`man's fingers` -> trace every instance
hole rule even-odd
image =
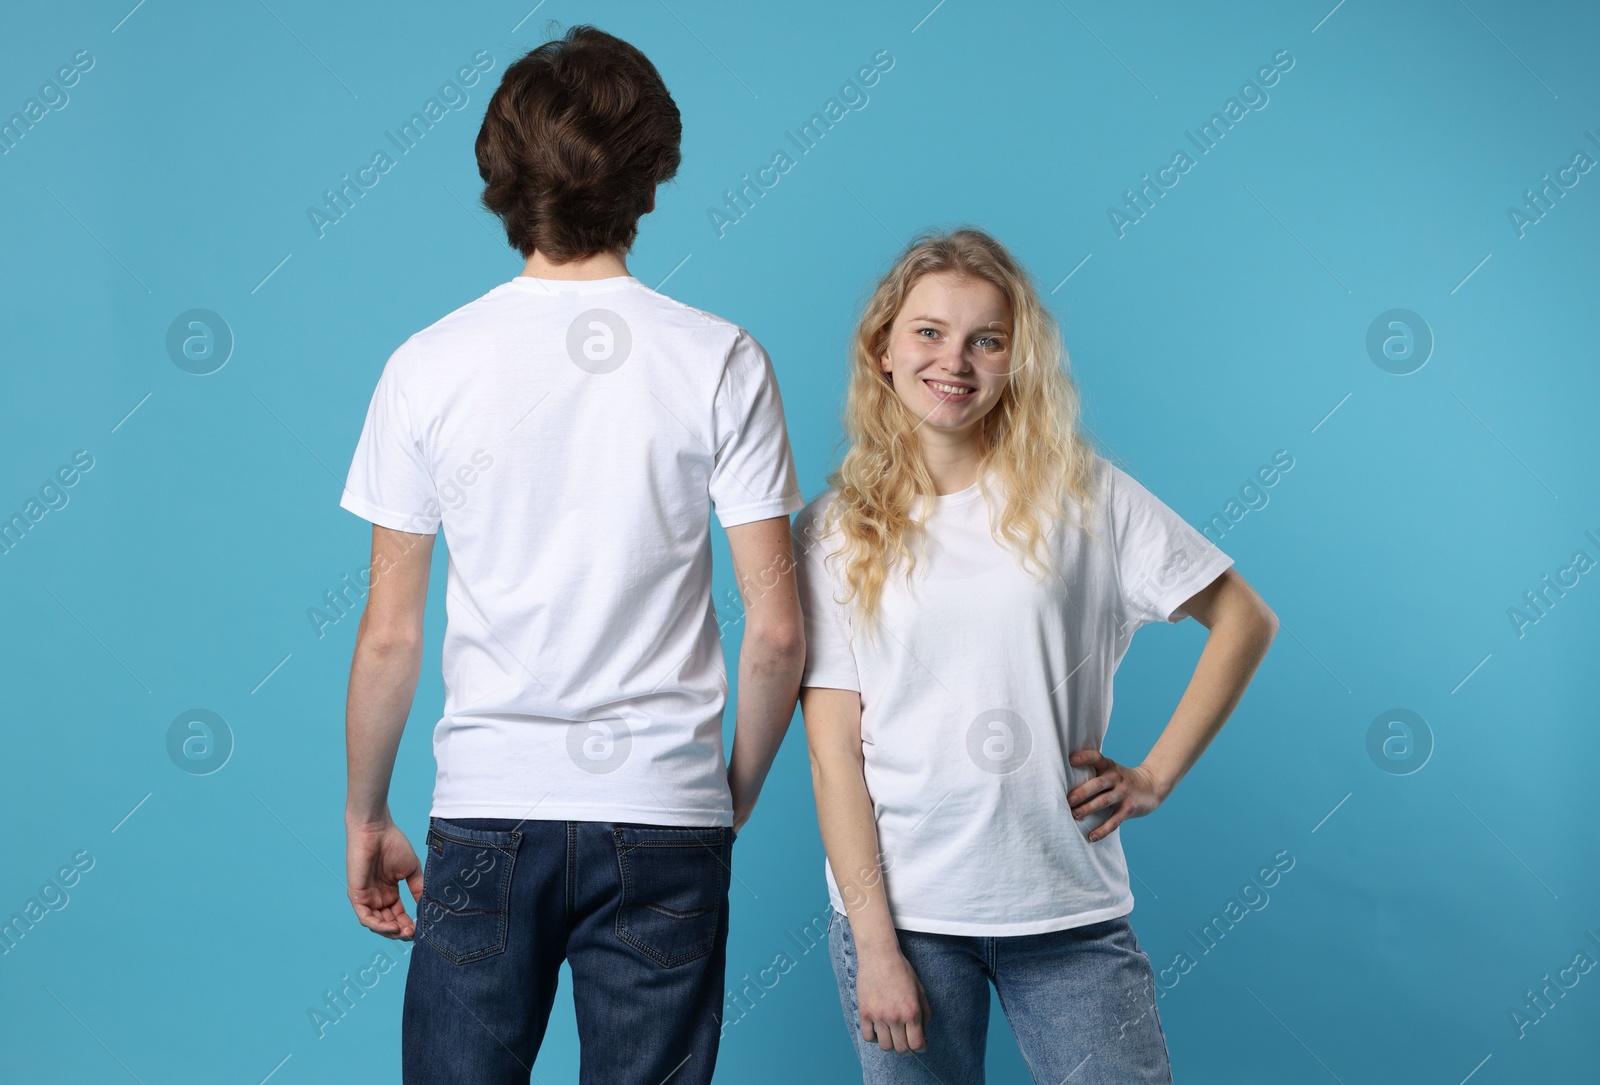
[[[410,923],[411,918],[403,902],[396,893],[394,899],[386,904],[382,911],[386,919],[404,926]]]
[[[414,933],[415,925],[396,895],[395,901],[380,904],[375,907],[369,904],[369,893],[352,896],[351,903],[360,923],[371,930],[387,937],[410,940]]]
[[[394,917],[395,931],[395,937],[403,941],[411,941],[415,932],[415,923],[402,907],[397,907]]]
[[[377,933],[388,936],[398,932],[398,925],[391,920],[358,905],[356,909],[358,920],[364,927]]]
[[[890,1029],[894,1051],[905,1054],[909,1049],[906,1030],[907,1026],[901,1023],[894,1023]]]

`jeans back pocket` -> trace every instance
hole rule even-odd
[[[513,868],[522,832],[468,829],[438,818],[430,819],[423,892],[418,904],[417,934],[448,960],[460,964],[479,960],[504,952],[507,942]]]
[[[613,833],[621,880],[616,926],[618,938],[662,967],[675,967],[702,957],[714,950],[726,908],[732,836],[731,828],[661,828],[642,826],[614,826]]]

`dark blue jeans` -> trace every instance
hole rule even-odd
[[[711,1080],[718,1047],[724,991],[730,864],[735,832],[728,827],[688,828],[619,823],[432,818],[429,827],[415,947],[411,955],[403,1011],[403,1080],[409,1085],[527,1085],[549,1019],[563,959],[570,962],[580,1049],[581,1085],[703,1085]]]

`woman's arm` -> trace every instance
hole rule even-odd
[[[1118,808],[1086,838],[1092,842],[1103,838],[1129,817],[1144,816],[1162,803],[1202,754],[1237,705],[1279,628],[1276,616],[1235,569],[1230,568],[1183,604],[1183,610],[1209,629],[1207,640],[1191,679],[1170,720],[1141,766],[1124,766],[1100,755],[1097,750],[1076,750],[1069,759],[1072,764],[1093,766],[1097,775],[1067,794],[1075,819],[1114,803]]]
[[[1209,630],[1207,640],[1193,675],[1171,719],[1143,763],[1151,770],[1165,797],[1194,764],[1238,704],[1280,626],[1274,613],[1236,570],[1229,568],[1208,586],[1184,603],[1184,610]]]
[[[802,689],[800,699],[806,731],[820,829],[827,857],[846,910],[858,957],[857,998],[863,1039],[900,1052],[925,1048],[924,1029],[931,1015],[923,986],[901,952],[884,890],[874,809],[865,781],[860,727],[861,715],[860,694],[855,690],[809,687]]]

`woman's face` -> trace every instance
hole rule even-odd
[[[892,376],[893,386],[902,403],[919,420],[918,424],[956,437],[975,434],[978,422],[997,404],[1009,375],[1011,348],[1011,314],[1002,291],[985,279],[962,277],[952,271],[924,274],[912,287],[891,326],[880,368]]]

